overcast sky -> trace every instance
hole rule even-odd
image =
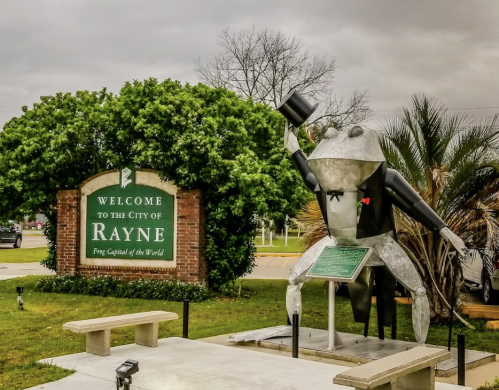
[[[25,1],[0,0],[0,125],[21,114],[20,107],[38,101],[40,96],[79,90],[99,90],[104,86],[117,93],[125,81],[155,77],[161,80],[169,78],[191,83],[199,82],[193,68],[193,60],[199,57],[206,62],[221,50],[216,43],[217,34],[225,27],[237,30],[254,26],[258,29],[269,28],[299,39],[312,54],[332,56],[336,61],[335,93],[346,98],[357,88],[369,90],[370,104],[375,113],[374,123],[381,121],[397,107],[409,104],[412,93],[420,92],[436,97],[449,108],[462,110],[477,118],[490,116],[499,111],[499,1],[495,0],[340,0],[279,1],[275,0],[159,0],[41,0]]]

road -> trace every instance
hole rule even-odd
[[[256,265],[252,273],[244,278],[248,279],[288,279],[291,270],[298,260],[298,257],[284,257],[275,256],[271,257],[257,257],[256,261]],[[0,280],[27,275],[48,275],[52,272],[43,267],[38,263],[26,263],[22,264],[12,263],[0,263]],[[38,231],[28,231],[23,236],[22,248],[34,248],[47,246],[46,238]],[[2,244],[0,247],[0,257],[3,250],[15,250],[11,244]]]
[[[29,233],[31,234],[24,234],[23,236],[23,240],[21,246],[21,248],[34,248],[47,246],[47,241],[45,237],[41,234]],[[14,244],[0,244],[0,250],[3,250],[10,249],[14,250],[13,245]]]
[[[292,269],[298,261],[300,257],[278,256],[260,256],[256,258],[256,265],[251,274],[247,275],[242,279],[288,279]],[[50,275],[55,273],[37,263],[0,263],[0,280],[4,280],[29,275]],[[24,234],[22,248],[33,248],[47,246],[47,242],[44,236],[36,232],[31,233],[25,236]],[[482,304],[479,291],[463,293],[463,300],[468,303],[478,304]],[[10,243],[7,245],[0,245],[0,257],[2,250],[15,250]]]
[[[288,279],[290,275],[292,269],[298,261],[299,257],[270,257],[264,256],[256,258],[256,265],[251,274],[244,277],[244,279]]]
[[[4,280],[29,275],[50,275],[54,273],[36,262],[34,263],[0,263],[0,280]],[[21,248],[28,248],[47,247],[47,241],[41,232],[37,231],[28,231],[23,234],[23,240]],[[4,251],[11,250],[16,251],[12,244],[0,244],[0,257],[3,250]]]

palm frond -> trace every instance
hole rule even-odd
[[[304,227],[303,244],[305,250],[309,248],[328,234],[328,230],[323,218],[320,207],[316,199],[305,204],[296,217],[296,220]]]
[[[474,161],[479,162],[497,158],[497,152],[499,148],[499,133],[498,118],[496,114],[493,118],[476,123],[470,127],[463,127],[449,146],[446,158],[447,163],[456,170],[459,170],[464,161]]]
[[[380,145],[390,167],[397,170],[414,185],[419,186],[424,183],[424,176],[420,175],[423,170],[422,159],[413,132],[403,124],[405,123],[399,119],[391,122],[383,128],[380,137]]]
[[[462,208],[466,203],[468,199],[472,199],[478,194],[483,194],[483,190],[488,187],[492,183],[499,178],[499,161],[489,161],[485,164],[481,165],[472,160],[468,160],[461,164],[460,169],[453,172],[448,179],[446,187],[442,191],[437,209],[438,212],[444,220],[448,218],[448,215],[454,212],[454,210]]]
[[[434,99],[427,98],[423,95],[414,95],[410,107],[397,110],[397,117],[389,121],[382,130],[381,144],[389,165],[402,174],[446,223],[450,229],[460,236],[469,247],[479,247],[489,253],[499,248],[499,156],[499,130],[496,117],[480,122],[471,122],[465,114],[448,115],[445,106]],[[450,296],[460,284],[460,265],[455,256],[455,250],[435,232],[424,227],[396,209],[395,218],[400,244],[415,264],[429,293],[432,316],[445,318],[443,311]]]

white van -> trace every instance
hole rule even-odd
[[[483,302],[486,304],[492,304],[497,303],[499,296],[499,252],[495,253],[491,257],[491,263],[488,268],[484,264],[482,256],[478,250],[470,250],[468,255],[462,263],[464,284],[471,289],[480,289]]]

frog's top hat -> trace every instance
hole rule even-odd
[[[312,114],[318,106],[316,103],[313,107],[297,90],[293,90],[284,97],[282,101],[278,104],[277,110],[291,122],[293,126],[297,128],[303,124]]]

